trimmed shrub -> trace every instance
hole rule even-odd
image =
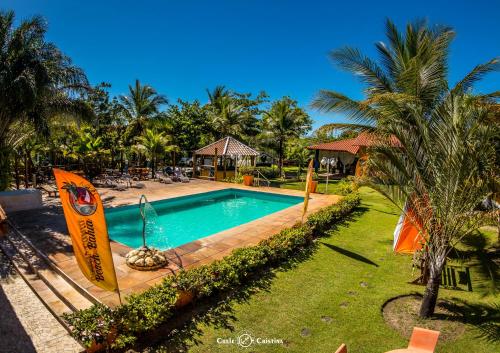
[[[175,275],[165,278],[162,283],[147,290],[142,293],[129,296],[127,302],[113,311],[102,304],[64,316],[71,328],[73,336],[88,347],[95,341],[99,342],[110,333],[113,326],[119,332],[113,347],[123,347],[134,342],[137,336],[144,332],[152,330],[164,323],[175,314],[175,305],[181,290],[194,294],[195,300],[235,289],[251,276],[261,271],[275,267],[299,254],[312,244],[314,237],[320,236],[333,224],[347,216],[361,202],[358,194],[352,193],[343,197],[339,203],[324,208],[309,216],[305,224],[298,224],[262,241],[258,245],[236,249],[229,255],[210,264],[179,272]]]
[[[110,335],[115,324],[115,313],[108,306],[101,304],[96,304],[87,309],[78,311],[71,314],[63,313],[63,319],[70,324],[72,336],[80,342],[86,347],[91,347],[93,343],[100,344],[105,344],[109,335]]]

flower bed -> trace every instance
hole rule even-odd
[[[284,262],[298,255],[311,246],[314,238],[320,236],[333,224],[342,220],[360,204],[360,196],[356,193],[351,193],[342,198],[340,202],[322,209],[308,217],[307,222],[284,230],[254,246],[236,249],[229,255],[220,260],[166,277],[163,282],[139,294],[131,295],[126,303],[113,310],[107,309],[100,305],[95,305],[88,309],[65,315],[64,318],[72,330],[72,335],[86,347],[90,347],[96,343],[105,343],[111,334],[114,338],[113,347],[124,347],[134,342],[141,334],[156,328],[170,319],[182,306],[186,305],[186,298],[194,301],[227,291],[237,289],[243,281],[258,272],[278,267]]]

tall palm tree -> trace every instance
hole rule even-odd
[[[168,144],[169,140],[164,132],[158,132],[152,129],[146,129],[141,136],[137,137],[137,141],[141,148],[146,151],[151,160],[152,178],[155,178],[155,173],[157,165],[157,160],[158,156],[165,152]]]
[[[282,175],[283,160],[285,149],[285,145],[288,139],[298,137],[310,130],[312,122],[307,113],[302,109],[297,106],[297,102],[288,97],[283,98],[274,102],[269,110],[264,113],[262,123],[264,127],[263,139],[267,139],[274,147],[278,155],[278,162],[279,174]]]
[[[121,96],[119,98],[123,113],[128,121],[127,137],[131,140],[133,136],[138,136],[145,130],[148,125],[149,120],[158,116],[160,112],[160,107],[168,103],[167,97],[158,94],[154,88],[148,85],[141,85],[140,80],[135,80],[135,86],[129,85],[129,94]]]
[[[223,86],[217,86],[211,91],[207,90],[207,94],[209,98],[208,111],[208,115],[214,134],[217,139],[227,136],[233,136],[239,138],[243,137],[243,136],[247,127],[252,124],[253,115],[232,93]]]
[[[72,65],[71,59],[63,54],[54,44],[45,41],[46,23],[41,17],[35,17],[22,21],[16,28],[14,11],[0,12],[0,190],[5,189],[9,185],[11,147],[6,142],[13,126],[17,121],[34,126],[36,132],[45,135],[49,135],[48,121],[55,116],[64,117],[92,118],[93,114],[88,105],[77,97],[89,86],[86,77],[82,70]]]
[[[376,45],[381,58],[379,63],[363,55],[357,49],[345,48],[333,52],[332,57],[340,67],[354,73],[366,86],[364,100],[357,101],[335,91],[321,91],[313,102],[313,106],[326,111],[344,112],[354,120],[355,124],[330,124],[327,128],[347,126],[374,132],[376,145],[372,148],[371,167],[377,172],[370,184],[381,191],[405,212],[410,208],[415,214],[407,213],[425,237],[424,257],[426,261],[427,277],[426,288],[420,311],[421,318],[433,315],[438,296],[439,282],[446,258],[454,243],[477,227],[479,218],[475,210],[479,202],[489,194],[491,181],[499,171],[495,168],[496,159],[494,139],[498,139],[498,115],[494,109],[498,93],[474,96],[470,94],[473,84],[485,74],[498,68],[498,60],[494,59],[475,68],[453,87],[449,88],[447,79],[449,46],[455,33],[447,27],[428,28],[423,21],[408,25],[404,34],[400,33],[391,21],[387,21],[386,29],[389,44],[380,43]],[[388,142],[389,136],[398,138],[400,149]]]

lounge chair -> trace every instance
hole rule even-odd
[[[135,188],[142,189],[146,187],[147,186],[143,183],[136,183],[134,186]]]
[[[6,221],[7,220],[7,216],[5,211],[4,210],[0,204],[0,224]]]
[[[334,352],[337,353],[348,353],[347,348],[345,344],[341,344],[341,346],[339,346],[339,348]]]
[[[171,184],[173,183],[172,179],[169,177],[164,176],[160,176],[159,175],[158,180],[160,183]]]
[[[58,197],[58,189],[50,185],[44,184],[45,185],[41,185],[40,187],[43,191],[47,192],[49,197]]]
[[[176,168],[176,170],[174,172],[174,178],[183,183],[188,183],[190,181],[188,177],[184,175],[180,169]]]
[[[417,327],[414,327],[413,330],[408,347],[408,349],[412,349],[424,353],[433,353],[438,341],[438,338],[441,332]]]

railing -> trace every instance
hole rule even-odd
[[[257,169],[256,171],[257,173],[257,179],[256,177],[257,186],[260,186],[260,182],[263,178],[267,183],[267,187],[269,187],[271,184],[269,180]]]
[[[147,198],[143,193],[140,198],[139,207],[140,212],[142,220],[143,220],[143,228],[142,233],[143,243],[143,247],[146,247],[146,241],[145,237],[146,229],[146,215],[144,211],[144,208],[147,202],[148,202]]]

